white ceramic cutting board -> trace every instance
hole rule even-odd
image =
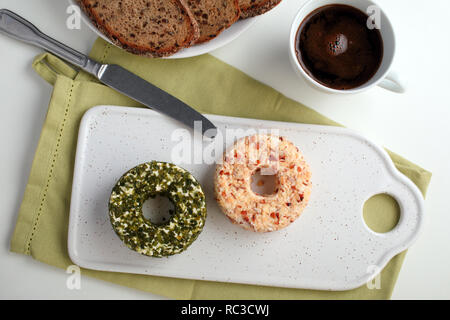
[[[193,279],[298,288],[329,290],[345,290],[358,287],[371,280],[393,256],[409,247],[416,238],[423,223],[423,198],[416,186],[396,169],[385,151],[352,131],[342,128],[213,116],[206,116],[216,124],[221,132],[226,128],[241,128],[243,133],[248,129],[275,129],[298,146],[311,166],[313,189],[309,205],[299,219],[283,230],[271,233],[260,234],[245,230],[231,223],[216,204],[213,192],[214,165],[177,163],[189,171],[200,181],[206,194],[208,214],[205,227],[198,239],[184,253],[166,258],[154,258],[141,255],[128,249],[115,234],[109,221],[108,202],[111,190],[122,174],[136,165],[153,160],[173,162],[172,151],[179,146],[180,123],[147,109],[100,106],[91,109],[85,115],[80,127],[72,194],[68,247],[72,261],[82,267],[91,269]],[[364,222],[362,210],[366,200],[379,193],[391,194],[398,202],[401,210],[400,222],[392,231],[382,234],[372,232]],[[201,144],[201,137],[186,129],[185,133]]]

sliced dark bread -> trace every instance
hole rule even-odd
[[[272,9],[279,4],[282,0],[239,0],[239,3],[241,11],[241,18],[243,19],[256,16],[263,14]]]
[[[240,18],[239,0],[186,0],[186,3],[193,14],[199,25],[200,29],[200,37],[197,41],[197,43],[202,43],[210,40],[216,37],[224,30],[230,26]]]
[[[154,57],[168,56],[195,43],[200,34],[199,26],[183,0],[77,0],[82,8],[89,16],[95,25],[115,44],[132,53]]]

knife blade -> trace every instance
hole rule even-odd
[[[202,121],[202,133],[209,136],[216,128],[211,122],[199,113],[181,101],[125,69],[117,65],[103,65],[100,69],[97,76],[100,81],[110,87],[132,98],[137,101],[158,111],[185,124],[190,127],[194,128],[195,121]]]
[[[201,114],[180,100],[122,67],[118,65],[100,63],[48,36],[43,33],[28,21],[11,11],[4,9],[0,9],[0,32],[16,39],[39,47],[54,54],[93,75],[99,79],[102,83],[144,105],[176,120],[194,129],[199,129],[203,135],[210,138],[214,138],[217,133],[217,129],[214,124]],[[199,121],[202,125],[194,125]]]

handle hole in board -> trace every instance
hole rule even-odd
[[[396,227],[399,221],[401,213],[400,207],[397,201],[391,196],[387,194],[377,194],[366,201],[363,208],[363,217],[366,224],[372,231],[379,233],[386,233],[390,231]]]

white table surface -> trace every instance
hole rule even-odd
[[[295,75],[288,61],[287,40],[291,21],[304,0],[285,0],[280,6],[258,21],[237,40],[212,54],[296,100],[347,126],[429,170],[434,174],[428,193],[426,204],[427,223],[424,231],[419,239],[408,252],[393,295],[393,299],[450,299],[450,251],[447,246],[450,241],[450,207],[448,203],[450,182],[450,124],[450,58],[450,40],[447,21],[450,4],[449,0],[435,0],[427,3],[417,0],[379,0],[378,2],[390,16],[397,34],[398,50],[394,67],[406,84],[409,91],[402,95],[391,93],[377,87],[360,95],[344,96],[332,96],[315,91]],[[0,172],[0,201],[2,208],[0,219],[0,298],[121,299],[157,299],[161,297],[86,277],[81,278],[81,290],[68,290],[66,286],[67,275],[64,271],[35,261],[27,256],[9,253],[9,244],[45,116],[52,88],[35,74],[31,67],[32,59],[42,51],[0,35]],[[46,33],[82,52],[88,53],[96,37],[85,25],[79,30],[68,30],[65,25],[67,4],[65,0],[0,0],[0,7],[15,11],[31,21]]]

